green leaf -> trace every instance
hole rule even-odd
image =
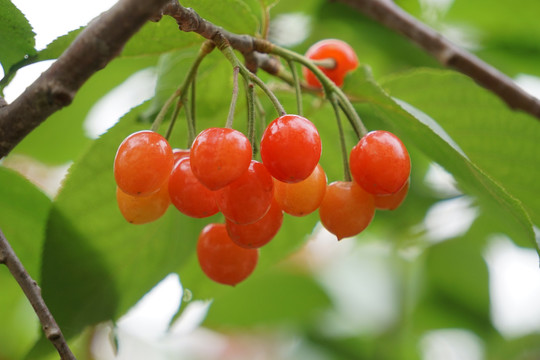
[[[476,165],[491,178],[500,183],[505,190],[521,202],[535,224],[540,224],[540,183],[538,179],[540,175],[540,146],[540,124],[538,120],[519,112],[512,111],[495,96],[473,83],[470,79],[450,71],[417,70],[390,78],[382,84],[391,94],[418,108],[436,120],[439,124]]]
[[[371,121],[375,127],[392,131],[402,139],[406,146],[415,146],[431,159],[441,165],[456,178],[463,191],[476,197],[482,206],[483,211],[491,211],[496,217],[495,223],[503,223],[510,227],[513,240],[521,245],[536,246],[536,244],[531,222],[521,203],[508,192],[460,149],[456,142],[459,138],[452,138],[437,122],[406,103],[400,102],[401,106],[380,89],[373,81],[369,72],[366,68],[361,68],[346,79],[345,91],[352,96],[353,100],[368,103],[359,105],[358,109],[363,109],[367,106],[371,111]],[[418,94],[418,89],[413,86],[408,86],[408,92],[412,87]],[[460,124],[460,118],[451,118]],[[452,96],[459,96],[458,92],[465,89],[460,89]],[[410,112],[405,111],[402,106],[406,106]]]
[[[246,1],[238,0],[223,0],[219,1],[207,0],[185,0],[181,2],[183,6],[192,8],[203,18],[233,33],[254,35],[260,30],[260,22],[259,20],[260,12],[254,12],[253,0]]]
[[[212,303],[204,324],[211,327],[247,327],[280,324],[293,324],[297,325],[313,319],[314,315],[330,306],[330,301],[327,295],[313,279],[306,275],[292,273],[281,270],[274,270],[266,273],[234,291],[229,292]]]
[[[13,152],[28,155],[49,164],[62,164],[78,158],[87,148],[91,142],[84,129],[83,124],[88,114],[97,101],[128,78],[132,74],[142,69],[154,66],[157,60],[153,57],[144,57],[140,58],[120,59],[113,60],[105,69],[98,72],[83,85],[75,97],[74,101],[68,106],[55,113],[23,139],[21,143],[17,145]]]
[[[116,202],[113,162],[117,147],[127,135],[142,128],[136,119],[145,106],[134,109],[113,128],[94,143],[83,158],[71,168],[63,188],[55,201],[48,225],[46,242],[43,255],[42,280],[43,295],[66,335],[70,337],[81,331],[85,326],[109,319],[115,319],[124,313],[145,293],[159,281],[184,263],[194,250],[197,235],[203,224],[199,221],[182,216],[176,209],[170,209],[162,219],[150,224],[136,226],[128,223],[119,212]]]
[[[44,237],[46,220],[48,216],[51,203],[50,199],[27,180],[15,172],[0,166],[0,221],[0,228],[13,249],[33,279],[39,282],[39,275],[40,259]],[[31,306],[18,285],[6,268],[3,265],[0,269],[0,289],[2,289],[0,299],[0,315],[3,325],[0,329],[0,338],[2,342],[0,349],[0,358],[21,358],[37,337],[37,319]]]
[[[20,10],[15,7],[10,0],[0,0],[0,9],[3,9],[0,13],[0,62],[6,74],[14,64],[30,56],[34,56],[36,52],[34,48],[35,44],[34,33],[30,24]]]

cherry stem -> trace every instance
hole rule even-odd
[[[340,142],[341,148],[341,152],[344,170],[344,180],[350,182],[352,178],[351,177],[349,166],[345,135],[342,124],[340,114],[340,108],[338,100],[335,94],[331,94],[329,99],[334,111],[339,133]]]
[[[302,95],[300,81],[296,67],[295,63],[291,60],[288,60],[288,64],[291,70],[291,72],[293,79],[296,97],[297,107],[297,111],[298,115],[303,116],[303,110]]]
[[[247,69],[244,64],[241,63],[228,42],[226,38],[219,32],[214,35],[212,39],[218,48],[231,63],[234,66],[238,66],[240,73],[247,81],[251,81],[261,88],[266,95],[272,103],[274,107],[280,116],[285,115],[286,112],[281,104],[275,95],[265,83],[258,77]]]
[[[234,118],[234,114],[238,97],[239,88],[238,87],[238,76],[240,69],[238,66],[234,66],[233,71],[233,86],[232,97],[229,111],[226,124],[226,128],[232,128]]]
[[[320,67],[327,69],[333,69],[335,68],[337,64],[335,59],[333,58],[326,58],[322,59],[315,59],[311,60],[316,67],[322,68]]]
[[[177,104],[179,107],[178,103],[184,102],[187,95],[187,90],[190,85],[193,81],[197,72],[199,66],[203,59],[207,55],[213,50],[215,46],[212,41],[206,41],[202,44],[197,56],[195,60],[191,66],[184,80],[181,84],[175,91],[165,102],[155,119],[151,127],[151,131],[157,132],[163,121],[166,114],[168,110],[175,100],[176,98],[180,96]]]
[[[255,135],[255,99],[254,84],[251,82],[245,81],[247,102],[247,111],[248,115],[247,130],[247,135],[250,142],[252,146],[253,155],[255,155],[257,151]]]
[[[324,74],[320,68],[316,66],[314,62],[304,56],[271,43],[267,42],[268,48],[267,47],[268,52],[279,56],[287,60],[295,61],[308,68],[315,75],[322,85],[326,97],[330,99],[332,93],[336,95],[342,108],[358,138],[360,138],[367,134],[367,130],[353,106],[343,91],[332,81]]]

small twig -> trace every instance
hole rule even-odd
[[[249,140],[252,145],[252,153],[255,154],[257,153],[256,141],[255,136],[255,101],[254,84],[244,79],[244,82],[246,90],[247,112],[248,113],[247,120],[247,135]]]
[[[421,47],[437,59],[441,64],[459,71],[468,76],[503,100],[510,108],[522,110],[540,119],[540,100],[529,94],[522,89],[509,77],[477,57],[452,43],[434,30],[416,19],[402,9],[392,1],[382,0],[332,0],[344,3],[358,10],[376,21],[406,37]]]
[[[30,276],[5,237],[1,229],[0,232],[0,264],[5,264],[21,288],[32,306],[38,317],[46,337],[55,347],[62,360],[77,360],[69,348],[63,335],[53,316],[44,301],[41,295],[41,290],[35,281]]]

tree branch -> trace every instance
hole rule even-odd
[[[403,10],[391,0],[330,0],[340,2],[350,6],[370,17],[376,21],[406,37],[421,47],[433,56],[443,65],[457,70],[470,77],[479,84],[495,94],[505,102],[510,108],[524,111],[540,119],[540,100],[532,96],[516,85],[514,81],[493,67],[472,54],[460,48],[426,25],[422,23]]]
[[[86,28],[49,69],[45,72],[32,84],[12,103],[6,106],[0,107],[0,158],[5,156],[29,133],[53,113],[70,104],[76,93],[89,77],[102,68],[121,52],[124,45],[142,26],[146,21],[156,16],[167,0],[120,0],[109,10],[89,24]]]
[[[0,228],[0,264],[5,264],[25,294],[35,311],[41,324],[46,337],[54,345],[62,360],[74,360],[76,359],[69,348],[63,335],[53,316],[50,312],[41,295],[41,289],[28,273],[5,237],[5,236]]]

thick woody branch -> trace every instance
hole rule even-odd
[[[76,359],[69,348],[63,335],[53,316],[44,301],[41,295],[41,291],[35,280],[32,279],[15,253],[0,229],[0,264],[4,264],[8,268],[12,275],[19,285],[28,299],[35,311],[41,324],[46,337],[54,345],[62,360],[74,360]]]
[[[76,93],[89,77],[102,68],[121,52],[124,45],[142,26],[149,19],[155,17],[168,0],[120,0],[113,7],[91,23],[49,69],[45,72],[12,103],[6,106],[0,107],[0,159],[6,155],[29,133],[53,113],[70,104]]]
[[[390,0],[331,0],[341,2],[350,6],[370,17],[376,21],[406,37],[421,47],[433,56],[443,65],[459,71],[468,76],[503,100],[511,108],[524,111],[540,119],[540,100],[532,96],[516,85],[514,81],[493,67],[472,54],[460,48],[426,25],[422,23],[403,10]]]

